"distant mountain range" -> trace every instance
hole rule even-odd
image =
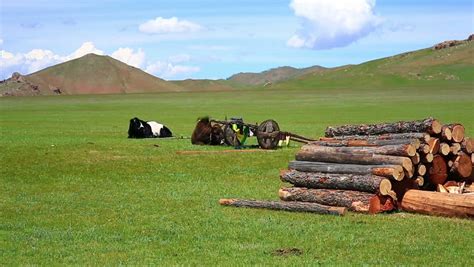
[[[468,39],[459,41],[446,41],[429,48],[371,61],[356,65],[350,65],[333,68],[326,68],[319,66],[314,66],[300,69],[286,66],[272,69],[258,73],[241,73],[233,75],[225,80],[198,80],[166,81],[108,56],[100,56],[93,54],[89,54],[77,59],[62,63],[28,75],[14,73],[11,78],[0,81],[0,92],[2,96],[44,95],[107,94],[166,92],[191,91],[224,91],[228,90],[268,88],[289,88],[293,89],[302,88],[314,89],[319,88],[363,88],[368,86],[387,87],[395,87],[420,84],[441,83],[447,81],[451,84],[456,83],[462,86],[474,86],[474,38],[472,34]]]

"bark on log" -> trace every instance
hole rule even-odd
[[[305,151],[311,153],[317,153],[322,150],[329,151],[345,153],[354,153],[371,154],[388,155],[399,156],[403,156],[410,157],[416,155],[416,150],[414,145],[410,144],[401,144],[399,145],[390,145],[374,147],[333,147],[325,149],[320,146],[306,145],[302,146],[300,151]]]
[[[452,133],[450,127],[447,125],[446,125],[442,126],[442,127],[440,135],[442,140],[445,141],[451,141],[452,139]]]
[[[289,211],[298,212],[309,212],[321,214],[325,214],[338,215],[343,216],[346,212],[346,207],[335,207],[327,206],[315,203],[299,202],[286,202],[264,201],[251,200],[231,199],[220,199],[219,202],[221,205],[230,206],[240,207],[263,208],[268,209]]]
[[[430,148],[429,153],[433,154],[437,154],[439,150],[440,144],[440,142],[438,138],[433,138],[433,137],[429,140],[428,144]]]
[[[463,125],[459,124],[455,123],[457,124],[450,124],[448,125],[451,130],[452,134],[452,140],[459,143],[462,142],[465,136],[465,130]]]
[[[374,195],[370,200],[369,214],[374,214],[383,212],[388,211],[394,211],[396,206],[392,198],[388,196],[386,196]]]
[[[318,141],[314,141],[309,143],[309,145],[325,146],[334,147],[373,147],[390,145],[413,144],[417,150],[421,144],[418,139],[403,139],[381,140],[365,140],[349,139],[347,140],[338,140]]]
[[[457,155],[460,153],[461,149],[461,144],[459,143],[452,143],[450,147],[450,151],[452,153],[450,154]]]
[[[444,193],[415,190],[408,190],[405,194],[401,204],[401,208],[406,211],[430,215],[467,218],[474,218],[474,195]]]
[[[439,155],[435,155],[433,159],[433,161],[429,169],[428,173],[430,182],[433,184],[444,184],[448,176],[447,165],[447,164],[443,157]]]
[[[453,163],[453,165],[450,170],[450,172],[460,176],[462,178],[466,178],[470,176],[472,172],[472,165],[471,158],[466,154],[462,152],[456,157],[456,158]]]
[[[417,139],[421,141],[429,140],[430,136],[428,133],[419,133],[412,132],[408,133],[389,134],[375,135],[354,135],[342,136],[326,137],[322,137],[318,139],[321,141],[345,140],[383,140],[406,139]]]
[[[319,162],[297,161],[291,161],[288,168],[304,172],[320,172],[325,173],[348,174],[371,174],[391,178],[395,180],[402,180],[404,177],[404,172],[402,167],[398,165],[367,165],[345,164],[329,163]]]
[[[418,152],[413,156],[411,157],[412,163],[415,165],[419,164],[421,160],[420,154]]]
[[[297,187],[302,187],[314,189],[329,189],[352,190],[373,193],[377,193],[379,192],[383,195],[388,195],[392,189],[392,186],[390,182],[387,178],[370,174],[335,174],[315,172],[303,172],[295,170],[284,170],[280,172],[280,177],[282,181],[290,183]]]
[[[312,146],[311,150],[303,150],[299,151],[296,155],[296,160],[303,161],[329,162],[338,163],[358,164],[375,165],[399,165],[409,172],[413,172],[413,165],[410,158],[406,157],[371,154],[346,153],[338,152],[337,148],[329,147]]]
[[[296,201],[316,203],[329,206],[346,207],[351,211],[364,212],[369,212],[370,199],[375,194],[364,192],[345,190],[321,189],[311,189],[296,187],[291,188],[281,188],[279,191],[279,196],[282,201]]]
[[[409,122],[402,121],[394,123],[369,124],[351,125],[347,125],[336,127],[327,127],[325,133],[326,137],[340,136],[351,135],[379,135],[383,134],[394,133],[427,132],[431,134],[440,134],[442,125],[436,120],[432,118],[427,118],[427,119],[416,121],[407,121]]]
[[[461,146],[462,150],[470,154],[472,154],[474,150],[474,139],[469,137],[465,137],[464,141],[461,144]]]
[[[451,151],[450,146],[446,143],[440,143],[439,152],[440,154],[445,156],[449,155]]]

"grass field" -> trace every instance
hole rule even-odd
[[[142,95],[34,97],[0,98],[1,133],[0,204],[0,265],[53,264],[81,264],[240,265],[244,264],[291,265],[343,264],[362,265],[457,265],[472,266],[474,262],[474,222],[470,220],[432,217],[403,213],[385,214],[373,216],[351,213],[343,217],[224,207],[218,205],[218,198],[231,197],[276,200],[281,183],[277,175],[295,155],[298,145],[276,151],[238,154],[175,155],[178,150],[217,150],[226,148],[192,146],[189,139],[168,139],[128,140],[126,136],[129,118],[136,117],[164,122],[178,135],[190,136],[197,116],[209,115],[222,120],[226,116],[243,116],[247,122],[257,122],[269,118],[275,119],[283,129],[311,137],[321,136],[326,125],[420,119],[431,115],[444,122],[462,122],[469,134],[474,136],[474,93],[471,85],[455,90],[448,86],[441,88],[382,90],[368,89],[356,91],[338,89],[326,90],[290,90],[201,93],[169,93]],[[275,251],[283,248],[296,248],[302,251],[301,255],[276,255]]]

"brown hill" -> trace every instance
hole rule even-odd
[[[105,94],[128,93],[156,92],[173,91],[182,91],[182,88],[174,84],[158,78],[139,69],[107,56],[101,56],[93,54],[89,54],[80,58],[65,62],[25,76],[15,74],[9,79],[0,83],[0,92],[4,95],[40,95],[63,94],[73,95],[74,94]]]

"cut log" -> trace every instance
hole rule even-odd
[[[438,138],[430,138],[428,144],[430,148],[429,153],[433,154],[433,155],[438,153],[440,145],[440,142]]]
[[[462,150],[470,154],[472,154],[474,150],[474,139],[469,137],[465,137],[464,141],[461,144]]]
[[[374,195],[370,200],[370,204],[369,211],[370,214],[374,214],[383,212],[387,211],[391,211],[395,210],[396,205],[391,197],[387,196]]]
[[[348,174],[371,174],[391,178],[395,180],[402,180],[404,177],[404,172],[402,167],[398,165],[365,165],[347,164],[327,163],[319,162],[297,161],[291,161],[288,168],[304,172],[320,172],[325,173]]]
[[[452,134],[452,140],[459,143],[462,142],[465,136],[465,129],[463,125],[459,124],[455,123],[457,124],[450,124],[448,125],[451,130]]]
[[[296,187],[291,188],[281,188],[279,191],[279,196],[282,201],[293,201],[310,202],[330,206],[347,207],[350,211],[365,212],[369,211],[370,198],[374,196],[374,194],[364,192],[344,190],[322,189],[311,189]]]
[[[440,154],[445,156],[449,155],[451,151],[450,146],[446,143],[440,143],[439,152]]]
[[[302,146],[300,151],[303,151],[311,153],[317,153],[323,150],[328,151],[346,153],[371,154],[389,155],[398,156],[406,156],[410,157],[416,155],[416,150],[414,145],[410,144],[401,144],[397,145],[390,145],[374,147],[332,147],[325,149],[320,146],[306,145]]]
[[[332,147],[310,146],[312,150],[300,150],[296,155],[296,160],[303,161],[329,162],[338,163],[358,164],[375,165],[399,165],[409,172],[413,172],[413,165],[410,158],[406,157],[371,154],[347,153],[338,152],[337,148]]]
[[[451,141],[452,139],[452,133],[450,127],[447,125],[446,125],[442,126],[442,127],[440,135],[442,140],[445,141]]]
[[[430,153],[426,154],[426,155],[422,157],[422,162],[427,163],[431,163],[433,161],[434,157],[434,155]]]
[[[417,150],[421,144],[418,139],[403,139],[381,140],[359,140],[355,139],[339,140],[333,139],[335,140],[319,141],[315,141],[308,143],[311,145],[323,146],[336,147],[371,147],[391,145],[411,144],[414,145]]]
[[[430,153],[430,146],[427,144],[422,144],[418,150],[421,153],[425,155],[429,153]],[[429,140],[428,141],[429,143]]]
[[[282,181],[290,183],[297,187],[302,187],[314,189],[329,189],[352,190],[373,193],[379,193],[383,195],[388,195],[392,189],[391,183],[387,178],[369,174],[335,174],[315,172],[304,172],[293,170],[284,170],[280,172],[280,177]]]
[[[424,178],[422,176],[418,176],[415,180],[419,187],[422,187],[424,184]]]
[[[409,133],[388,134],[376,135],[356,135],[342,136],[326,137],[322,137],[318,139],[321,141],[346,140],[382,140],[405,139],[417,139],[421,141],[429,140],[430,136],[429,134],[425,133],[419,133],[411,132]]]
[[[417,174],[420,176],[424,176],[426,174],[427,170],[426,166],[422,164],[418,164],[417,167]]]
[[[459,143],[452,143],[450,147],[450,150],[451,154],[456,155],[458,155],[461,150],[461,144]]]
[[[471,158],[466,154],[462,152],[456,157],[456,158],[453,163],[453,165],[450,170],[451,173],[458,175],[462,178],[466,178],[470,176],[472,172],[472,165]]]
[[[263,208],[268,209],[289,211],[298,212],[309,212],[321,214],[325,214],[338,215],[343,216],[346,212],[346,207],[335,207],[327,206],[315,203],[301,202],[286,202],[264,201],[251,200],[231,199],[220,199],[219,202],[221,205],[230,206],[240,207]]]
[[[432,118],[427,118],[427,119],[416,121],[407,121],[409,122],[402,121],[394,123],[367,124],[353,125],[347,125],[336,127],[327,127],[325,131],[325,136],[328,137],[338,136],[355,135],[379,135],[383,134],[394,133],[427,132],[431,134],[440,134],[442,125],[436,120]]]
[[[428,173],[430,182],[435,185],[438,184],[443,184],[446,180],[448,175],[447,166],[446,162],[443,157],[439,155],[435,155],[433,159],[433,161],[429,169]]]
[[[413,156],[411,157],[412,163],[415,165],[419,164],[421,160],[420,154],[418,152]]]
[[[451,217],[474,218],[474,196],[472,195],[454,194],[413,190],[408,190],[405,194],[401,204],[401,208],[406,211],[420,213],[430,215],[446,216]]]

